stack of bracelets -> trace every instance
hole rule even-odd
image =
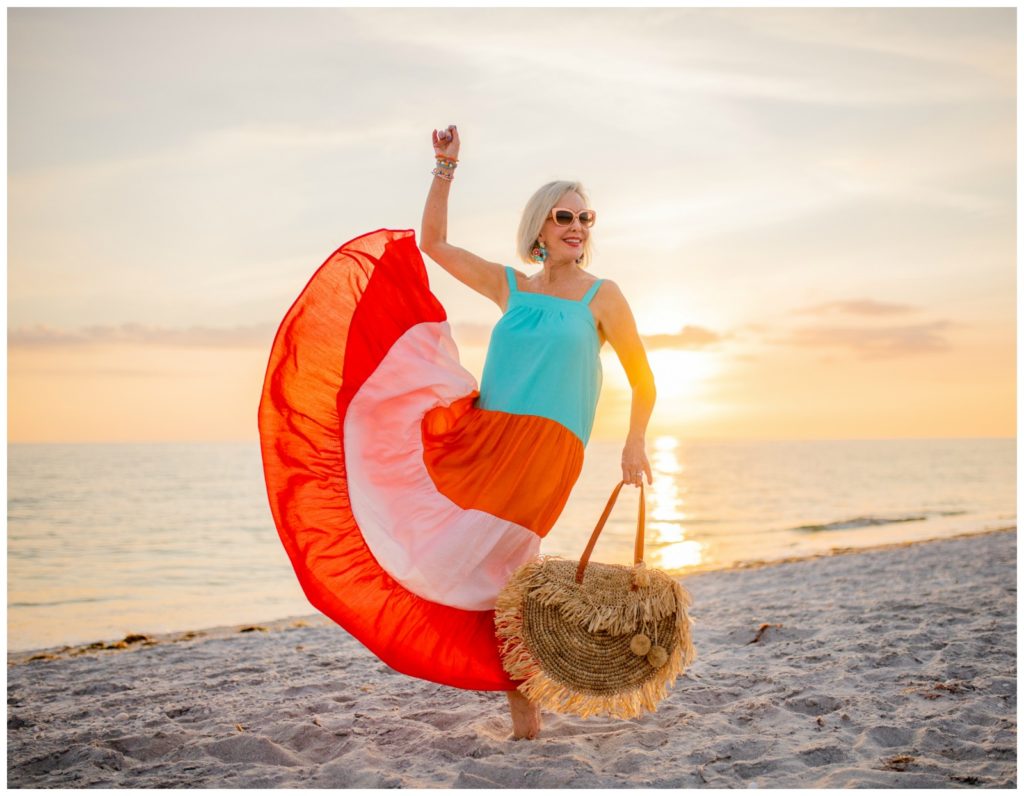
[[[454,170],[457,166],[457,158],[441,155],[435,155],[436,161],[436,166],[431,173],[436,176],[452,182],[454,175]]]

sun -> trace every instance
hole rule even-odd
[[[648,353],[648,358],[654,377],[659,399],[663,398],[696,400],[702,392],[707,381],[720,371],[719,359],[711,352],[703,351],[688,351],[669,349],[656,349]]]
[[[702,351],[686,351],[675,349],[656,349],[647,353],[649,363],[653,372],[659,400],[663,398],[682,399],[694,399],[698,398],[707,382],[721,371],[721,362],[714,352]],[[612,387],[629,390],[628,380],[621,367],[613,366],[618,364],[612,351],[607,353],[604,372],[610,379]]]
[[[702,350],[655,349],[648,352],[648,360],[653,372],[657,395],[651,428],[668,429],[681,433],[684,428],[692,432],[699,430],[703,424],[714,422],[724,410],[715,381],[726,365],[718,352]],[[625,424],[629,424],[631,387],[625,373],[614,353],[609,351],[607,356],[603,355],[604,397],[598,413],[601,435],[615,433]]]

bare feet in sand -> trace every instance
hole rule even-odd
[[[519,690],[506,692],[509,702],[513,726],[513,739],[533,739],[538,736],[541,728],[540,711],[539,706],[528,700]]]

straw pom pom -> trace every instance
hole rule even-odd
[[[645,635],[641,633],[633,636],[630,642],[630,649],[633,653],[635,655],[642,657],[646,655],[651,648],[651,640]]]
[[[647,568],[645,562],[641,561],[635,565],[633,572],[633,584],[639,588],[648,588],[651,584],[651,573]]]
[[[661,667],[668,661],[668,653],[662,646],[652,646],[647,655],[647,660],[650,665],[656,669]]]

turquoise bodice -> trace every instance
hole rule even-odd
[[[514,269],[505,266],[510,291],[507,309],[493,329],[481,380],[478,404],[481,408],[518,414],[539,415],[558,422],[574,433],[586,446],[591,433],[602,377],[597,326],[589,304],[603,280],[597,280],[579,301],[517,290]]]

